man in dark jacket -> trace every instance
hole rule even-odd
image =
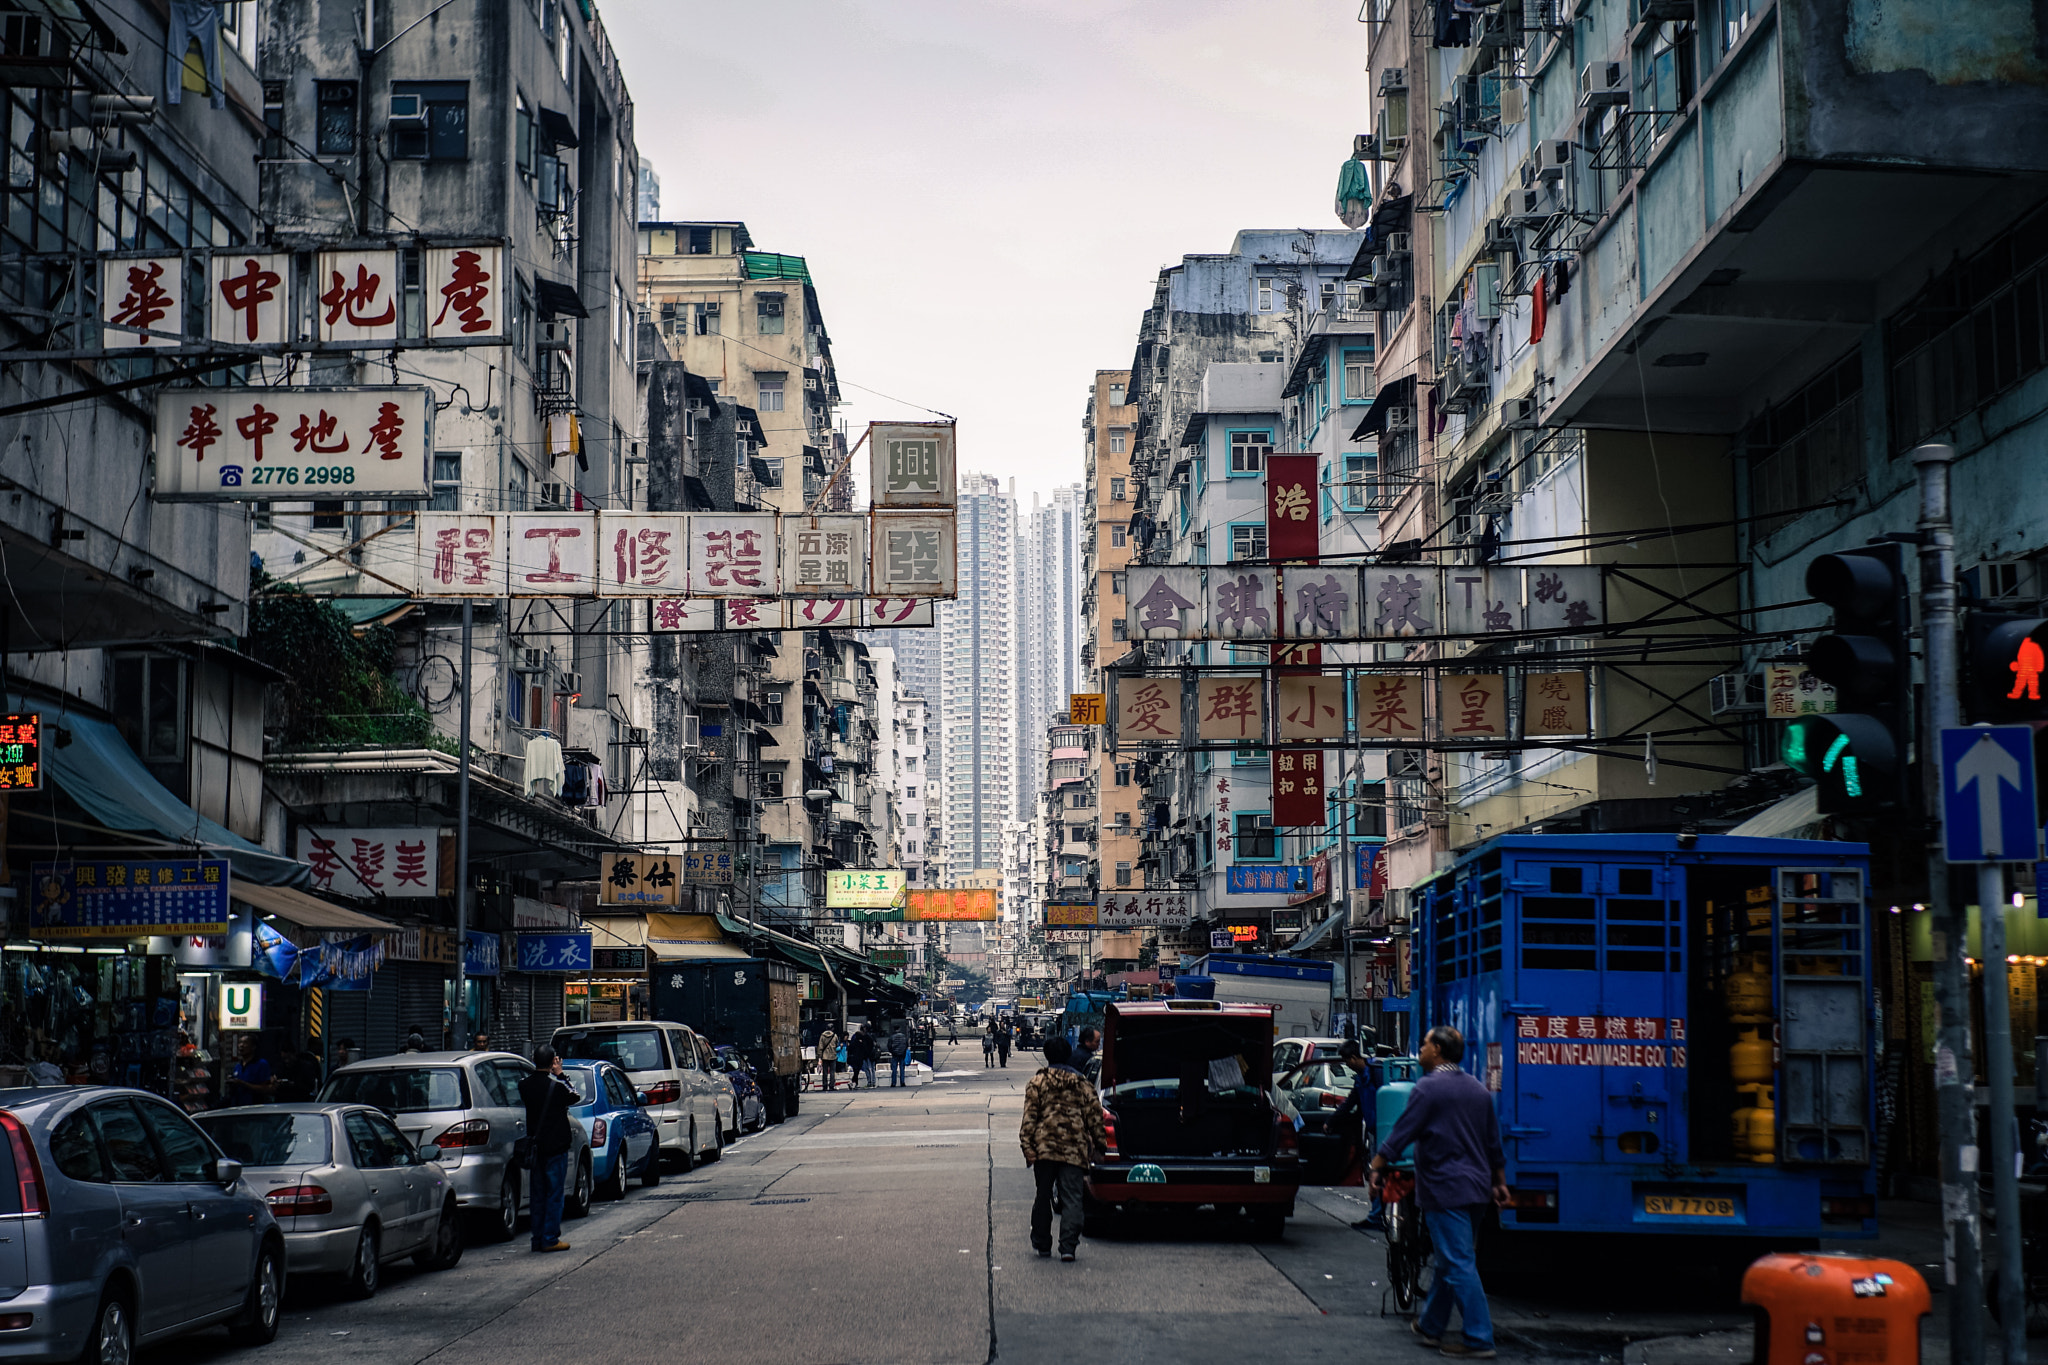
[[[1006,1069],[1013,1040],[1011,1028],[1007,1016],[998,1022],[995,1031],[995,1044],[1000,1066]]]
[[[568,1251],[570,1245],[560,1238],[568,1154],[573,1144],[568,1110],[580,1101],[576,1093],[562,1078],[562,1065],[554,1049],[542,1044],[532,1054],[536,1070],[520,1082],[519,1092],[526,1109],[526,1131],[531,1148],[530,1169],[531,1186],[530,1209],[531,1247],[536,1252]]]
[[[850,1071],[850,1088],[857,1089],[861,1078],[865,1073],[870,1090],[875,1086],[874,1058],[875,1050],[875,1040],[865,1025],[861,1025],[847,1042],[847,1058]]]
[[[1417,1053],[1426,1073],[1413,1090],[1405,1110],[1371,1164],[1373,1187],[1378,1194],[1388,1162],[1412,1144],[1415,1150],[1416,1194],[1440,1265],[1412,1331],[1446,1357],[1491,1359],[1496,1356],[1490,1313],[1475,1265],[1474,1231],[1489,1202],[1504,1206],[1510,1201],[1505,1179],[1505,1158],[1493,1096],[1480,1081],[1459,1067],[1465,1043],[1458,1030],[1442,1025],[1430,1030]],[[1463,1346],[1442,1342],[1454,1300],[1462,1319]]]
[[[906,1087],[906,1068],[911,1049],[911,1041],[905,1022],[898,1021],[888,1036],[887,1049],[891,1067],[891,1088]]]
[[[1046,1065],[1027,1084],[1020,1136],[1023,1157],[1035,1176],[1036,1194],[1030,1218],[1030,1238],[1039,1257],[1050,1257],[1053,1249],[1051,1222],[1056,1201],[1061,1214],[1059,1249],[1062,1262],[1074,1262],[1084,1222],[1084,1175],[1090,1164],[1108,1147],[1102,1106],[1094,1086],[1071,1066],[1071,1048],[1064,1038],[1048,1038],[1045,1049]]]

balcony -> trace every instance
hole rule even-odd
[[[833,677],[826,680],[824,690],[827,699],[834,703],[855,704],[859,701],[857,685],[850,679],[842,677]]]

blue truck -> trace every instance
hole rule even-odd
[[[1418,1031],[1448,1023],[1467,1039],[1462,1065],[1496,1093],[1514,1207],[1502,1213],[1501,1228],[1518,1241],[1562,1233],[1696,1234],[1775,1241],[1875,1236],[1874,1006],[1866,844],[1703,835],[1504,835],[1476,846],[1410,894],[1412,999]]]

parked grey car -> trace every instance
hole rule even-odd
[[[530,1184],[512,1161],[513,1145],[526,1134],[525,1111],[517,1086],[534,1068],[516,1054],[497,1052],[400,1053],[358,1062],[335,1071],[322,1090],[322,1102],[370,1106],[387,1114],[415,1148],[432,1144],[439,1149],[437,1159],[453,1187],[459,1207],[496,1241],[513,1237],[520,1214],[530,1202]],[[587,1129],[572,1116],[571,1180],[563,1206],[566,1216],[580,1218],[589,1212],[593,1189],[592,1164]]]
[[[433,1144],[417,1149],[382,1111],[360,1105],[298,1103],[216,1110],[195,1119],[229,1157],[242,1162],[244,1179],[266,1198],[284,1234],[289,1274],[342,1274],[353,1297],[368,1298],[378,1289],[382,1264],[411,1255],[422,1269],[445,1270],[459,1262],[463,1249],[458,1201]]]
[[[286,1274],[284,1239],[267,1204],[228,1157],[181,1111],[152,1094],[114,1087],[69,1086],[0,1089],[0,1232],[0,1305],[0,1355],[19,1360],[82,1360],[91,1365],[127,1365],[136,1347],[224,1323],[239,1345],[267,1344],[277,1333]]]

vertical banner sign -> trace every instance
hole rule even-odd
[[[1508,737],[1505,676],[1493,674],[1442,674],[1439,679],[1439,731],[1442,739],[1504,739]]]
[[[718,630],[717,599],[661,598],[650,601],[650,630],[654,633],[705,632]]]
[[[508,517],[507,551],[512,596],[541,597],[593,596],[598,587],[598,523],[596,513],[516,513]]]
[[[429,248],[423,251],[425,314],[425,331],[429,341],[455,341],[472,344],[483,338],[507,334],[504,314],[502,246],[483,245],[452,248]]]
[[[178,256],[144,258],[112,258],[102,261],[101,297],[102,345],[107,349],[182,345],[185,290],[183,259]]]
[[[1182,738],[1182,683],[1177,679],[1143,677],[1120,680],[1118,690],[1118,738],[1121,743],[1174,740]]]
[[[1424,678],[1411,674],[1360,674],[1357,680],[1356,711],[1361,738],[1389,740],[1418,739],[1423,737],[1424,709]]]
[[[343,251],[317,252],[315,278],[317,335],[321,342],[336,343],[394,341],[398,339],[398,252],[394,250]]]
[[[679,513],[640,513],[600,512],[597,517],[598,593],[604,596],[680,596],[687,588],[687,516]]]
[[[1197,684],[1197,737],[1201,740],[1239,741],[1250,744],[1263,744],[1265,737],[1264,690],[1262,676],[1211,675],[1200,678]]]
[[[209,261],[209,334],[212,341],[224,344],[281,344],[290,341],[286,283],[292,276],[292,256],[282,253],[215,252]]]
[[[1284,632],[1289,638],[1314,640],[1355,638],[1363,633],[1360,609],[1360,569],[1339,565],[1333,568],[1288,567],[1283,572],[1284,591],[1280,595]]]
[[[424,498],[431,494],[429,390],[415,387],[287,388],[167,389],[157,394],[153,496],[158,500],[216,500]]]
[[[1345,728],[1344,684],[1341,678],[1316,675],[1283,675],[1276,680],[1276,738],[1280,743],[1314,740],[1341,740]]]
[[[1190,567],[1133,567],[1129,570],[1127,615],[1131,640],[1198,638],[1203,634],[1202,569]]]
[[[1228,640],[1269,640],[1277,637],[1275,610],[1278,605],[1279,570],[1275,568],[1231,565],[1209,569],[1207,598],[1210,635],[1214,638]]]
[[[1587,672],[1571,672],[1528,674],[1524,678],[1523,737],[1565,737],[1591,734]]]
[[[41,791],[43,774],[40,758],[40,716],[35,713],[0,714],[0,791]],[[0,807],[0,839],[5,837],[5,811]]]
[[[772,597],[780,594],[780,557],[777,551],[775,515],[694,515],[689,520],[691,593],[704,597]]]
[[[875,512],[872,594],[884,597],[954,597],[957,592],[957,534],[955,513],[949,512],[938,514]]]
[[[789,593],[822,596],[865,593],[869,579],[869,521],[863,514],[835,514],[786,518],[782,535],[784,589]]]
[[[493,515],[425,511],[417,516],[417,566],[415,595],[425,597],[497,597],[507,595],[506,562],[501,532],[507,519]]]
[[[1273,823],[1277,826],[1305,826],[1320,827],[1325,824],[1325,792],[1322,779],[1323,750],[1277,751],[1272,755],[1273,771]]]
[[[1268,555],[1271,559],[1314,562],[1319,551],[1318,480],[1318,457],[1314,455],[1269,455],[1266,460],[1266,511]]]
[[[870,491],[872,505],[879,508],[952,508],[956,502],[956,430],[953,422],[936,423],[871,423],[868,436],[871,466]]]

